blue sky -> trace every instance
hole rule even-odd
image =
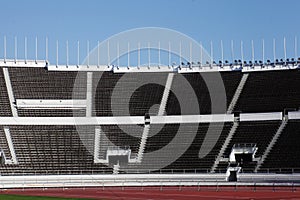
[[[43,49],[44,38],[49,37],[49,58],[51,62],[55,62],[55,43],[58,39],[63,45],[67,39],[71,45],[79,41],[84,43],[89,39],[91,48],[97,45],[97,40],[102,41],[115,34],[129,29],[141,27],[161,27],[173,29],[181,32],[203,43],[204,47],[208,49],[210,45],[210,40],[214,42],[215,57],[219,57],[219,42],[223,39],[226,59],[230,59],[230,43],[233,38],[235,45],[235,51],[239,53],[239,42],[243,39],[245,50],[245,58],[250,58],[250,40],[254,40],[256,56],[260,60],[261,39],[265,39],[265,46],[266,58],[272,58],[272,47],[273,37],[277,42],[277,48],[276,53],[278,57],[283,57],[283,36],[287,39],[288,57],[294,57],[294,39],[296,35],[300,39],[299,13],[300,1],[296,0],[215,0],[113,0],[106,1],[94,0],[80,0],[76,1],[66,0],[50,0],[46,1],[36,0],[2,0],[1,4],[0,21],[1,26],[0,33],[0,57],[3,57],[3,35],[7,37],[8,50],[7,54],[12,58],[14,37],[17,36],[19,49],[22,48],[24,37],[28,37],[28,57],[34,57],[34,37],[39,37],[39,49]],[[18,49],[18,55],[22,56],[22,51]],[[70,62],[77,60],[70,58]]]

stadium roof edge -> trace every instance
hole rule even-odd
[[[49,71],[112,71],[115,73],[123,73],[156,72],[172,72],[183,73],[206,72],[212,72],[235,71],[247,72],[268,71],[280,70],[299,69],[300,67],[300,62],[283,62],[275,63],[253,64],[232,63],[226,64],[207,64],[203,65],[199,64],[191,64],[175,66],[161,65],[139,66],[125,67],[121,67],[113,65],[51,65],[45,60],[17,60],[13,59],[9,60],[0,60],[0,67],[20,67],[45,68]]]

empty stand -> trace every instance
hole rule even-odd
[[[83,139],[85,144],[93,145],[94,135],[94,128],[88,126],[80,128],[85,130],[85,136],[80,138],[74,126],[12,126],[10,129],[11,134],[19,164],[13,167],[5,166],[1,166],[2,169],[10,169],[13,171],[18,171],[25,173],[45,173],[49,174],[62,173],[80,173],[80,171],[85,171],[89,173],[103,170],[109,173],[110,169],[100,164],[93,164],[93,156],[82,143]]]
[[[77,76],[78,72],[58,72],[48,71],[43,68],[9,68],[9,70],[11,81],[13,87],[14,95],[16,99],[72,99],[75,80]],[[77,98],[81,98],[82,99],[86,98],[85,87],[86,89],[86,78],[84,81],[84,76],[80,76],[81,80],[83,84],[81,84],[82,88],[77,88],[78,90],[76,94]]]
[[[18,111],[18,115],[21,117],[59,117],[71,117],[75,116],[77,117],[81,116],[81,117],[85,116],[85,110],[79,110],[61,109],[56,109],[58,110],[50,109],[28,109],[24,110],[20,109]]]
[[[14,95],[15,99],[55,99],[59,100],[66,99],[86,99],[86,75],[83,73],[80,74],[76,72],[50,72],[43,68],[9,68],[9,72]],[[49,117],[54,116],[69,117],[73,116],[73,110],[55,109],[57,110],[30,109],[26,110],[18,109],[18,114],[22,117]],[[80,116],[84,116],[84,111],[80,112],[76,111],[76,115]],[[78,79],[76,83],[76,78]]]
[[[215,123],[210,124],[204,123],[206,124],[169,124],[162,127],[158,125],[151,125],[149,135],[152,137],[149,137],[146,146],[145,153],[156,151],[162,148],[172,141],[176,134],[185,134],[188,138],[195,129],[198,130],[194,139],[191,144],[186,144],[188,147],[181,157],[171,164],[163,169],[166,170],[170,169],[185,170],[189,170],[193,171],[197,169],[203,172],[209,171],[213,164],[218,152],[227,136],[233,123]],[[209,125],[212,131],[221,131],[221,134],[216,143],[210,152],[203,158],[199,158],[199,151],[207,132]],[[159,162],[169,156],[171,156],[167,154],[172,154],[172,152],[160,155],[155,162]],[[181,143],[178,146],[182,145],[182,141],[178,141]],[[209,141],[213,143],[215,141]]]
[[[191,98],[190,100],[188,93],[195,92],[199,104],[200,114],[212,114],[211,105],[211,95],[214,95],[218,96],[217,101],[215,106],[217,107],[214,114],[221,113],[226,113],[227,108],[229,105],[233,96],[243,74],[239,72],[220,72],[221,79],[213,80],[220,74],[212,72],[213,73],[208,73],[208,77],[212,77],[211,81],[224,81],[219,84],[224,85],[226,94],[225,94],[226,108],[218,107],[219,103],[217,102],[223,101],[221,94],[223,88],[214,88],[214,94],[209,91],[207,84],[204,79],[202,73],[196,73],[178,74],[174,76],[173,84],[172,87],[178,87],[181,93],[186,94],[186,99],[184,99],[182,103],[191,104],[196,104]],[[170,94],[166,110],[168,115],[193,114],[199,114],[194,110],[180,111],[180,106],[178,100],[174,94]],[[187,88],[179,83],[178,76],[183,76],[188,82],[192,88],[193,91],[191,91]],[[211,82],[212,86],[215,83]]]
[[[300,74],[299,70],[281,70],[277,71],[257,72],[250,73],[247,81],[241,94],[236,106],[235,111],[240,111],[245,113],[250,112],[269,112],[282,111],[287,108],[298,109],[300,106],[300,91],[299,87],[300,83]]]
[[[209,172],[218,157],[228,157],[234,144],[253,143],[258,147],[255,157],[261,157],[272,139],[282,121],[240,121],[236,130],[232,122],[219,123],[159,124],[153,124],[149,118],[149,130],[147,140],[140,145],[144,127],[143,125],[97,125],[81,126],[84,136],[78,134],[77,127],[69,125],[36,126],[30,125],[8,125],[18,161],[18,165],[0,165],[0,175],[23,174],[54,174],[63,172],[75,174],[86,172],[99,171],[112,174],[113,170],[100,162],[94,163],[94,155],[99,159],[105,159],[107,149],[113,146],[130,148],[133,158],[137,156],[140,147],[144,150],[140,155],[158,151],[162,149],[174,140],[177,134],[185,134],[187,138],[195,133],[195,139],[176,141],[173,151],[166,152],[157,156],[152,163],[159,163],[168,158],[182,145],[188,146],[181,156],[162,169],[166,170],[204,172]],[[89,72],[93,74],[92,85],[93,95],[92,116],[134,116],[157,115],[162,100],[168,73],[137,73]],[[212,114],[211,95],[217,95],[217,104],[225,104],[225,108],[218,107],[213,114],[222,114],[226,113],[243,75],[239,70],[229,72],[208,72],[206,76],[220,75],[226,93],[225,96],[226,104],[221,96],[222,89],[218,88],[211,94],[201,73],[186,73],[182,74],[174,73],[171,86],[171,91],[164,98],[166,105],[164,115],[189,115]],[[296,109],[300,108],[300,78],[298,70],[251,72],[243,88],[235,106],[231,106],[234,112],[249,113],[282,111],[287,108]],[[80,79],[80,87],[75,84],[78,73],[73,71],[48,71],[43,68],[18,68],[10,67],[9,71],[15,99],[73,99],[86,99],[86,71]],[[300,120],[289,120],[285,128],[260,168],[262,171],[271,168],[276,172],[281,168],[300,168],[299,156],[300,150],[298,143],[300,130]],[[85,110],[81,108],[75,111],[69,108],[53,109],[28,109],[24,108],[18,110],[18,117],[61,117],[86,116]],[[9,100],[2,70],[0,70],[0,116],[12,116]],[[215,132],[221,133],[215,144],[212,138],[208,142],[213,147],[205,157],[199,159],[199,152],[204,142],[209,127]],[[5,135],[1,126],[0,133],[0,147],[4,152],[7,158],[11,158]],[[225,172],[229,163],[221,161],[216,168],[215,172]],[[257,163],[253,162],[243,166],[243,172],[253,172]],[[190,91],[180,80],[181,77],[192,87]],[[99,138],[95,140],[95,126],[99,129]],[[174,91],[179,91],[184,98],[179,100]],[[199,112],[189,105],[199,103]],[[182,104],[188,105],[189,109],[181,111]],[[197,103],[189,96],[194,91]],[[228,137],[230,131],[233,126],[232,137]],[[94,148],[94,141],[98,142],[96,151]]]
[[[261,157],[270,142],[275,134],[277,130],[280,125],[281,121],[250,121],[248,122],[240,122],[238,127],[231,140],[223,156],[224,157],[228,158],[231,152],[231,150],[234,144],[242,144],[251,143],[255,144],[258,148],[257,153],[256,151],[255,157]],[[252,163],[247,166],[243,166],[243,171],[248,172],[253,172],[254,168],[256,165],[256,163]],[[217,167],[217,171],[225,172],[228,164],[222,164]]]
[[[300,165],[300,161],[299,163],[300,155],[300,150],[299,145],[300,137],[299,132],[300,134],[300,121],[298,120],[289,120],[285,128],[277,141],[270,152],[264,163],[262,164],[261,171],[265,171],[265,169],[270,169],[270,171],[278,172],[286,170],[289,170],[290,173],[293,167],[297,169],[299,173]]]
[[[134,116],[144,116],[147,112],[153,115],[157,115],[159,107],[164,90],[164,85],[167,79],[167,74],[162,73],[158,74],[149,73],[127,74],[125,78],[123,77],[125,81],[121,79],[124,74],[115,74],[111,72],[103,72],[100,76],[95,73],[94,78],[94,85],[96,86],[95,93],[95,102],[94,111],[97,116],[112,116],[113,114],[119,116],[129,115]],[[148,83],[143,83],[144,79],[148,79]],[[114,91],[118,93],[118,95],[113,96]],[[125,95],[129,95],[128,99],[124,99]],[[99,80],[99,76],[102,78]],[[129,113],[127,111],[128,109]]]
[[[107,148],[111,146],[111,145],[119,147],[129,147],[131,150],[133,154],[137,154],[139,149],[140,141],[143,131],[143,127],[138,125],[102,125],[101,128],[102,132],[110,142],[106,141],[102,138],[100,138],[100,150],[103,152],[100,152],[100,156],[105,155]]]

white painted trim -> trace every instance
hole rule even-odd
[[[150,126],[149,124],[145,124],[144,127],[142,136],[140,142],[140,144],[136,160],[137,163],[141,163],[142,161],[143,156],[147,141],[150,130]]]
[[[69,66],[63,65],[50,65],[46,68],[48,68],[48,71],[111,71],[113,70],[113,66],[105,65],[72,65],[67,65]]]
[[[101,125],[124,124],[144,124],[145,122],[144,116],[117,116],[113,117],[0,117],[0,125]],[[150,124],[156,124],[193,123],[201,123],[224,122],[234,122],[234,114],[215,114],[213,115],[189,115],[157,116],[150,116]],[[240,121],[263,121],[278,120],[282,120],[282,112],[275,112],[273,113],[256,113],[240,114]]]
[[[0,117],[0,125],[103,125],[124,124],[144,124],[144,116],[142,117]]]
[[[177,70],[177,65],[176,67],[168,66],[160,66],[157,65],[153,66],[149,66],[131,67],[114,67],[113,70],[114,73],[124,73],[141,72],[141,73],[148,72],[176,72]]]
[[[6,137],[7,143],[8,144],[11,156],[11,159],[13,164],[17,164],[18,163],[16,155],[14,148],[13,143],[11,136],[10,131],[8,127],[4,127],[4,132]]]
[[[165,114],[165,111],[167,104],[168,99],[172,84],[174,75],[174,73],[169,73],[167,79],[163,94],[160,105],[158,113],[158,116],[161,116]]]
[[[178,73],[185,73],[202,72],[213,72],[230,71],[240,71],[242,67],[240,66],[242,65],[222,65],[224,66],[214,64],[212,65],[204,65],[198,66],[200,65],[189,67],[182,67],[178,69]]]
[[[288,119],[300,119],[300,111],[291,111],[293,112],[288,112]]]
[[[227,112],[229,115],[233,111],[240,96],[245,84],[246,84],[247,78],[248,80],[249,73],[244,73],[242,77],[238,86],[236,89],[234,96],[232,98],[230,105],[229,104]]]
[[[12,59],[14,60],[9,60],[5,59],[7,60],[0,60],[0,67],[38,67],[42,68],[47,66],[47,62],[43,60],[18,60]]]
[[[92,109],[93,103],[92,99],[93,87],[92,89],[93,83],[93,73],[91,72],[87,72],[87,77],[86,94],[86,117],[91,117],[92,115]]]
[[[10,105],[13,117],[17,117],[18,115],[18,113],[14,103],[15,103],[15,99],[14,97],[13,90],[10,79],[8,68],[3,68],[3,73],[6,85],[7,90],[10,103]]]
[[[212,186],[216,187],[223,186],[246,186],[250,187],[263,186],[272,186],[270,187],[279,186],[300,186],[297,182],[300,178],[300,174],[294,173],[293,175],[287,174],[278,174],[272,173],[268,174],[258,173],[239,173],[239,182],[225,182],[226,174],[224,173],[217,174],[211,173],[205,173],[199,174],[109,174],[97,175],[93,174],[85,175],[38,175],[30,176],[32,175],[20,176],[0,176],[0,189],[9,188],[48,188],[87,187],[92,186],[96,187],[117,186],[121,187],[128,186],[146,187],[147,186],[175,186],[179,188],[182,186],[200,186],[200,191],[202,186]],[[286,180],[290,180],[287,183]]]
[[[257,121],[274,120],[282,120],[282,112],[272,112],[268,113],[241,113],[240,116],[240,121]]]
[[[99,159],[100,143],[101,139],[100,141],[101,137],[101,129],[98,125],[97,127],[95,127],[94,145],[94,161],[96,164]]]
[[[300,64],[298,63],[291,64],[287,63],[281,64],[268,64],[264,63],[263,65],[256,64],[252,65],[246,65],[230,63],[231,64],[194,64],[190,66],[182,65],[179,67],[178,65],[170,66],[160,66],[156,65],[150,66],[133,66],[129,67],[121,66],[120,67],[112,65],[51,65],[45,60],[32,60],[2,59],[0,62],[0,67],[38,67],[42,68],[47,67],[48,71],[112,71],[115,73],[141,72],[175,72],[182,73],[205,72],[212,72],[233,71],[252,72],[261,71],[282,70],[295,69],[300,68]]]
[[[122,116],[117,117],[0,117],[0,125],[102,125],[123,124],[144,124],[144,116],[134,116],[130,117]],[[233,122],[234,118],[233,115],[185,115],[183,116],[151,116],[150,121],[151,124],[164,124],[185,123],[198,123],[221,122]]]
[[[82,109],[86,107],[86,100],[84,99],[73,99],[75,100],[69,99],[61,99],[63,100],[55,99],[16,99],[16,105],[18,109]]]
[[[134,73],[155,72],[173,72],[184,73],[207,72],[215,72],[238,71],[246,72],[269,71],[284,70],[295,69],[300,68],[300,64],[294,64],[274,65],[268,64],[261,65],[243,66],[240,64],[233,65],[235,64],[218,65],[216,64],[211,65],[210,64],[206,65],[194,65],[190,67],[186,66],[160,66],[156,65],[152,66],[128,66],[130,67],[120,66],[121,67],[110,65],[67,65],[69,66],[63,65],[49,65],[48,68],[49,71],[112,71],[115,73]]]
[[[186,115],[162,116],[151,116],[150,120],[151,122],[151,124],[163,124],[182,123],[201,123],[220,122],[233,122],[234,120],[234,115],[232,114],[215,114],[213,115]]]

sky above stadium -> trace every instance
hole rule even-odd
[[[283,38],[286,37],[287,57],[295,57],[295,36],[300,41],[299,11],[300,1],[296,0],[253,0],[249,1],[233,0],[174,0],[170,1],[156,0],[113,0],[105,1],[93,0],[79,1],[63,0],[50,0],[46,1],[34,0],[9,0],[1,2],[0,23],[0,56],[3,57],[3,37],[7,36],[8,56],[13,54],[14,38],[18,37],[18,45],[24,45],[24,37],[28,37],[28,58],[33,53],[35,37],[38,37],[40,47],[47,36],[49,41],[49,61],[55,60],[55,44],[57,39],[64,44],[67,39],[71,45],[79,41],[83,43],[89,40],[91,48],[95,47],[98,41],[102,41],[115,34],[130,29],[144,27],[160,27],[172,29],[181,32],[202,43],[205,49],[209,49],[211,40],[213,42],[215,57],[220,57],[219,46],[223,39],[225,59],[230,59],[231,40],[234,40],[234,51],[240,52],[240,41],[243,40],[245,51],[245,59],[250,59],[251,45],[251,40],[254,41],[256,59],[261,59],[261,50],[262,38],[265,43],[265,59],[273,58],[272,46],[274,37],[276,41],[276,53],[278,57],[284,57],[283,44]],[[22,52],[18,53],[22,58]]]

